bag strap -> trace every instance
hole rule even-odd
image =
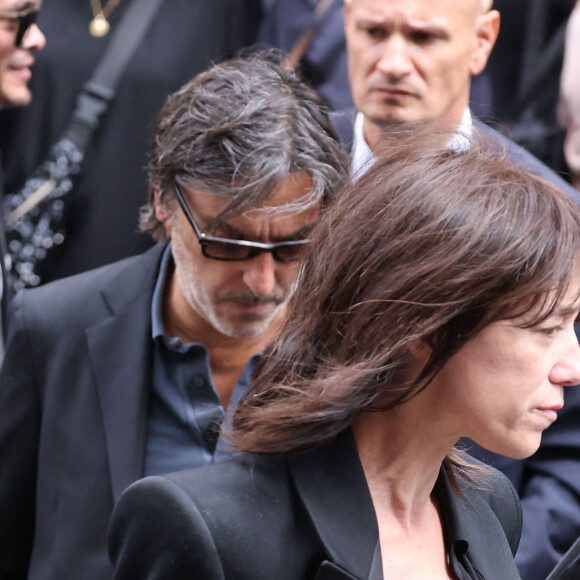
[[[285,67],[295,71],[302,57],[305,53],[316,36],[316,26],[324,14],[335,0],[319,0],[313,12],[314,21],[302,32],[290,51],[284,63]]]
[[[568,550],[547,577],[546,580],[573,580],[573,578],[577,577],[577,574],[580,569],[580,538],[577,538]]]
[[[84,85],[77,98],[77,106],[73,112],[68,126],[62,137],[73,142],[80,151],[84,152],[89,143],[102,115],[107,111],[109,105],[114,97],[123,73],[145,34],[163,0],[133,0],[127,9],[109,42],[90,80]]]

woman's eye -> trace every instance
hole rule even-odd
[[[549,336],[551,336],[562,330],[562,326],[561,325],[557,325],[557,326],[546,327],[537,329],[543,334]]]

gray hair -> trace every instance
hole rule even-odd
[[[155,216],[155,195],[159,195],[162,203],[168,206],[174,203],[173,190],[175,184],[228,197],[229,201],[218,217],[223,219],[255,207],[266,199],[273,190],[292,173],[304,171],[311,177],[312,190],[299,201],[300,209],[319,203],[326,204],[331,195],[347,177],[348,163],[331,123],[321,97],[294,73],[260,53],[233,59],[215,66],[197,76],[168,98],[157,118],[153,131],[148,167],[149,179],[149,198],[141,213],[140,228],[158,240],[163,240],[166,236],[163,224]],[[293,204],[292,211],[299,207]]]

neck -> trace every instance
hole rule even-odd
[[[410,529],[432,509],[432,500],[431,495],[443,461],[456,440],[452,434],[441,432],[436,420],[430,420],[430,415],[423,407],[420,395],[406,403],[389,411],[364,413],[353,421],[352,428],[361,462],[375,506],[381,506],[381,510],[392,515],[399,525]]]
[[[379,145],[390,131],[395,131],[399,128],[404,127],[407,123],[378,124],[374,122],[365,115],[363,125],[363,135],[366,143],[373,153],[376,153]],[[458,130],[461,124],[466,107],[463,107],[460,114],[433,119],[424,120],[425,123],[433,124],[434,127],[440,129],[442,133],[442,144],[448,139],[445,132],[448,131],[452,133]],[[413,126],[413,121],[407,124]],[[423,120],[415,122],[420,124]]]
[[[238,338],[225,335],[215,328],[188,303],[180,288],[175,271],[172,272],[164,293],[162,318],[165,329],[168,336],[178,337],[183,343],[197,342],[203,344],[208,352],[213,383],[225,407],[237,381],[251,357],[263,350],[272,339],[276,336],[285,320],[286,312],[286,307],[282,308],[263,333],[255,336]]]

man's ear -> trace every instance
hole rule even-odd
[[[161,192],[160,188],[158,184],[152,184],[154,200],[155,214],[158,220],[164,224],[165,232],[168,239],[171,235],[172,227],[172,212],[162,200],[161,197]]]
[[[350,19],[351,5],[351,0],[345,0],[344,3],[344,24],[345,34],[348,27]]]
[[[476,44],[471,58],[470,71],[472,75],[476,75],[482,72],[485,67],[489,57],[497,39],[500,27],[500,13],[496,10],[490,10],[477,17],[476,24]]]

